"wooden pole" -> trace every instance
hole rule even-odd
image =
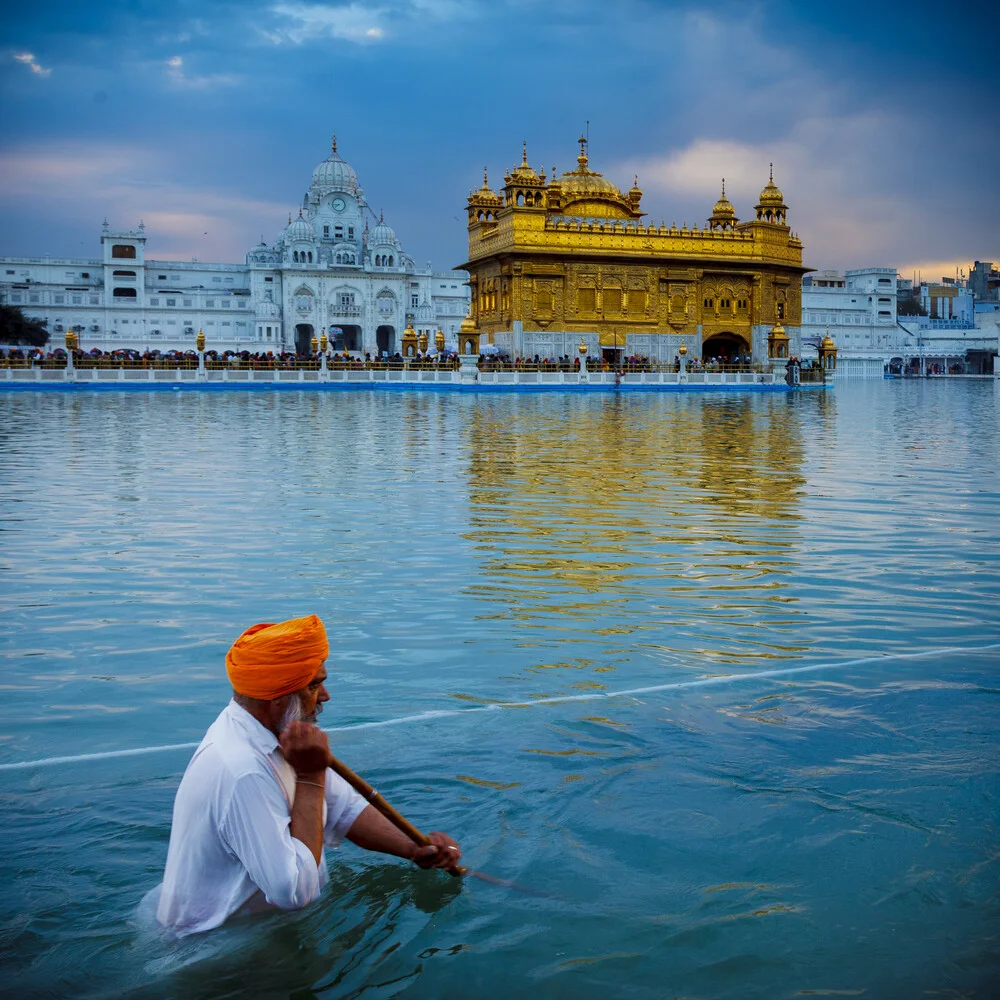
[[[357,774],[331,754],[327,766],[346,781],[397,828],[419,846],[427,846],[432,844],[431,840],[407,820],[381,796],[381,794]],[[464,876],[467,872],[466,867],[457,865],[445,870],[454,877]]]

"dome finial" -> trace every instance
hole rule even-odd
[[[484,165],[484,170],[483,185],[484,189],[488,187],[488,172],[487,167],[488,166]]]
[[[722,181],[722,198],[726,198],[725,191],[725,179],[723,176]]]
[[[588,162],[588,157],[587,153],[588,141],[586,137],[581,135],[578,141],[580,145],[580,152],[578,158],[579,169],[583,170],[586,169]]]
[[[336,154],[337,151],[337,140],[336,133],[333,133],[331,141],[331,151]]]
[[[526,147],[526,141],[523,142],[522,162],[522,166],[528,166]]]
[[[770,168],[769,179],[770,183],[773,183],[773,162],[770,163]]]

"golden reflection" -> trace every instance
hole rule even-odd
[[[506,790],[520,786],[520,782],[503,783],[480,779],[467,775],[458,774],[455,779],[477,786],[488,788],[499,791]]]
[[[638,628],[662,625],[662,615],[635,614],[636,601],[659,613],[676,601],[696,607],[707,639],[714,619],[753,628],[768,614],[791,618],[795,595],[787,592],[787,578],[799,561],[806,450],[803,425],[815,426],[816,407],[788,394],[735,394],[723,396],[623,394],[599,398],[575,396],[478,397],[464,424],[468,462],[470,517],[466,536],[483,556],[483,583],[468,588],[476,597],[495,606],[486,612],[551,630],[585,622],[615,650]]]

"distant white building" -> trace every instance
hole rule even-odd
[[[895,268],[871,267],[840,272],[825,270],[803,277],[801,341],[804,353],[815,351],[828,330],[838,349],[838,356],[842,358],[874,356],[880,358],[893,352],[905,339],[906,331],[897,326],[897,273]]]
[[[949,371],[956,367],[967,372],[991,372],[997,349],[996,329],[973,323],[971,294],[949,281],[938,285],[921,284],[918,299],[928,315],[897,317],[899,279],[895,268],[873,267],[843,271],[819,271],[803,278],[801,342],[804,356],[810,356],[828,331],[838,350],[838,374],[880,378],[886,366],[923,371],[938,368]]]
[[[245,264],[162,261],[146,258],[146,230],[112,231],[105,221],[101,238],[102,256],[95,259],[0,257],[0,301],[17,306],[46,325],[55,347],[69,328],[78,331],[81,349],[193,349],[198,329],[204,330],[208,349],[307,353],[312,339],[328,332],[335,350],[395,353],[407,324],[427,335],[431,346],[439,328],[452,343],[468,310],[469,292],[465,272],[440,273],[416,267],[391,228],[370,210],[354,169],[339,156],[335,137],[330,155],[315,168],[300,211],[270,246],[263,241],[247,253]]]

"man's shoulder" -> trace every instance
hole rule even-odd
[[[209,773],[215,773],[222,779],[234,782],[247,775],[265,773],[268,769],[265,751],[241,723],[241,719],[232,710],[234,706],[230,704],[211,725],[189,764],[188,770],[203,778]]]

